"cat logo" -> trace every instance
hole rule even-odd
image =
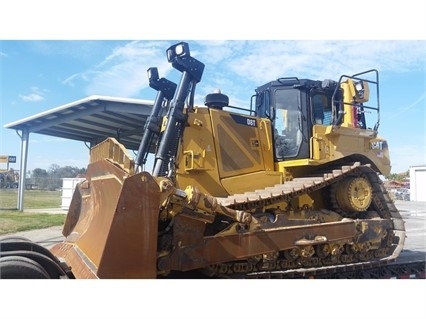
[[[385,146],[385,142],[383,141],[374,141],[376,142],[371,142],[370,145],[370,149],[375,150],[383,150]]]
[[[8,156],[8,162],[11,163],[16,163],[16,156]]]

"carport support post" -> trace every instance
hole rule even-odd
[[[20,212],[24,210],[24,191],[26,188],[26,176],[27,160],[28,150],[29,136],[29,132],[28,130],[24,130],[22,131],[21,142],[21,153],[20,172],[19,179],[18,200],[18,204],[17,208]]]

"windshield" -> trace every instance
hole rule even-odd
[[[275,96],[275,103],[276,109],[274,121],[275,149],[277,159],[278,158],[292,157],[297,156],[302,141],[301,122],[300,99],[300,92],[296,89],[287,89],[283,90],[277,90]]]

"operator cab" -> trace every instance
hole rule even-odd
[[[334,86],[322,87],[322,82],[304,79],[300,79],[295,78],[281,78],[275,81],[270,82],[260,87],[256,91],[256,108],[258,116],[270,118],[273,126],[275,151],[275,160],[280,161],[291,159],[310,158],[309,145],[309,141],[312,135],[312,129],[313,125],[330,125],[332,121],[332,97],[335,86],[335,81]]]
[[[272,129],[274,133],[274,153],[276,161],[280,161],[311,158],[309,141],[312,137],[315,125],[330,126],[328,125],[352,127],[362,129],[367,129],[365,114],[367,109],[375,110],[377,114],[377,121],[374,127],[375,132],[379,126],[378,117],[379,107],[377,98],[377,106],[372,107],[364,104],[369,98],[368,82],[377,85],[378,91],[378,74],[376,70],[371,70],[352,76],[342,76],[338,82],[331,80],[318,81],[306,79],[300,79],[296,77],[280,78],[257,88],[254,97],[257,116],[269,118],[272,123]],[[356,77],[366,73],[373,73],[377,81],[371,81]],[[344,99],[344,91],[349,93]]]

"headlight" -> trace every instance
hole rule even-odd
[[[183,42],[182,42],[170,47],[166,52],[168,62],[172,62],[177,58],[185,57],[190,55],[189,47],[187,43]]]
[[[363,82],[361,81],[359,81],[355,83],[355,89],[359,98],[362,99],[364,98],[364,89]]]
[[[152,67],[147,70],[148,78],[150,82],[153,81],[155,81],[159,79],[158,69],[156,67]]]
[[[184,47],[182,43],[178,44],[175,48],[175,51],[176,55],[180,56],[181,55],[185,52]]]

